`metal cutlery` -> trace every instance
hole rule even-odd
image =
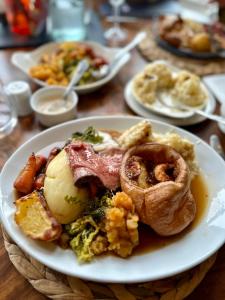
[[[115,57],[111,63],[107,65],[103,65],[98,71],[93,71],[92,74],[95,78],[100,79],[108,75],[113,69],[124,55],[130,51],[140,43],[146,36],[146,32],[141,32],[137,34],[132,41],[125,46],[125,47],[118,51]]]
[[[63,96],[63,99],[66,100],[68,96],[73,89],[74,87],[79,81],[83,75],[85,71],[89,68],[89,64],[87,60],[83,60],[81,61],[80,61],[70,81],[68,86],[67,87]]]

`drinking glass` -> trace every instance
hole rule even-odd
[[[52,35],[53,39],[58,41],[75,40],[79,41],[84,39],[86,35],[86,30],[84,22],[84,0],[52,0],[50,6],[50,11],[48,23],[48,32]]]
[[[118,18],[120,14],[120,10],[121,6],[124,2],[124,0],[111,0],[109,1],[113,8],[114,14],[114,26],[108,29],[105,33],[105,38],[109,40],[120,41],[124,40],[126,37],[126,33],[120,27],[118,20]]]
[[[0,144],[2,139],[11,133],[17,123],[17,117],[15,108],[12,103],[7,96],[2,86],[0,86]]]
[[[10,30],[14,33],[21,35],[30,36],[35,36],[39,34],[44,30],[45,24],[46,19],[48,11],[48,0],[5,0],[4,3],[5,3],[6,13],[7,20],[9,24]]]

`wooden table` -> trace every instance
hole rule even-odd
[[[120,114],[133,115],[132,111],[128,108],[124,101],[123,90],[126,83],[134,74],[144,66],[145,62],[136,49],[132,54],[132,60],[123,69],[117,77],[99,91],[90,95],[80,97],[78,108],[78,118],[95,115],[115,115]],[[46,298],[33,289],[31,285],[18,273],[10,262],[4,247],[2,235],[0,235],[0,300],[22,300],[26,299],[33,300],[41,300]],[[216,262],[214,266],[207,275],[203,281],[187,300],[197,300],[207,298],[207,300],[225,300],[225,245],[220,251]],[[0,141],[0,168],[6,160],[14,151],[18,147],[27,140],[44,129],[35,121],[34,116],[21,118],[17,127],[11,135],[3,141]],[[13,80],[29,80],[23,74],[12,66],[10,62],[10,58],[13,52],[12,50],[0,51],[0,79],[7,83]],[[219,130],[216,123],[210,121],[206,121],[200,124],[188,127],[187,130],[197,135],[208,142],[209,136],[213,133],[217,133],[220,137],[225,148],[225,137]],[[126,25],[130,38],[141,28],[146,25],[146,21]],[[30,82],[34,91],[37,87]]]

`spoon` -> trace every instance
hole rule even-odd
[[[77,66],[77,67],[67,87],[63,95],[63,99],[66,100],[69,94],[70,94],[74,87],[79,81],[83,75],[85,71],[89,68],[89,64],[87,60],[81,60]]]
[[[120,60],[123,56],[131,50],[143,40],[146,36],[146,32],[141,32],[137,34],[132,41],[123,48],[122,49],[118,51],[113,60],[113,61],[108,64],[102,66],[99,70],[95,71],[92,72],[92,74],[95,78],[100,79],[104,77],[110,73]]]
[[[192,107],[179,103],[169,104],[164,102],[163,98],[159,97],[158,98],[158,99],[164,106],[175,109],[179,109],[180,110],[193,112],[193,114],[197,114],[207,118],[213,121],[220,122],[218,123],[225,124],[225,118],[218,115],[211,114],[199,109]]]

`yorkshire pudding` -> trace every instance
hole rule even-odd
[[[135,205],[136,209],[142,222],[149,225],[154,231],[163,236],[168,236],[176,234],[180,232],[192,222],[195,216],[196,210],[196,205],[190,190],[190,175],[188,167],[182,156],[169,146],[155,143],[147,143],[130,148],[126,153],[122,161],[120,176],[122,190],[131,197]]]

